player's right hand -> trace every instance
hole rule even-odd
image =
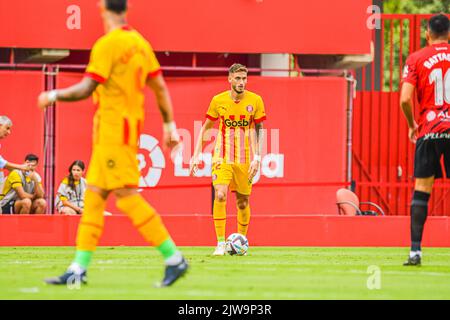
[[[417,141],[418,126],[416,122],[414,122],[414,124],[412,128],[410,126],[408,135],[411,142],[415,144]]]
[[[19,165],[17,169],[23,171],[28,171],[32,170],[32,166],[28,164],[21,164],[23,165]]]
[[[176,130],[175,130],[171,132],[164,132],[163,140],[164,142],[164,147],[170,149],[172,149],[176,147],[180,144],[180,137]]]
[[[48,96],[48,92],[43,92],[39,95],[38,100],[38,106],[41,110],[45,110],[45,108],[51,105],[51,103]]]

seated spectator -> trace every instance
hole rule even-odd
[[[84,198],[87,185],[85,178],[82,177],[85,171],[85,165],[82,161],[78,160],[72,163],[69,168],[69,174],[61,183],[58,189],[55,201],[55,205],[57,210],[60,214],[69,215],[78,215],[83,213],[84,203]]]
[[[47,204],[44,198],[45,194],[41,182],[42,180],[38,173],[35,171],[38,164],[39,159],[36,155],[30,154],[25,157],[25,164],[29,167],[28,171],[23,172],[19,170],[13,170],[8,176],[5,181],[2,194],[0,196],[0,206],[3,214],[43,214],[46,210]]]

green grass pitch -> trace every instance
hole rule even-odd
[[[161,289],[154,288],[153,284],[161,279],[163,272],[162,259],[155,249],[143,247],[99,247],[89,271],[89,284],[79,289],[47,286],[42,280],[46,277],[60,275],[68,265],[73,257],[74,249],[65,247],[51,248],[26,247],[20,248],[0,247],[0,299],[169,299],[184,300],[211,299],[216,300],[239,299],[390,299],[450,299],[450,248],[425,248],[422,267],[405,267],[401,265],[409,250],[405,248],[320,248],[298,247],[252,247],[248,256],[238,257],[234,256],[212,257],[213,247],[185,247],[181,249],[191,264],[190,273],[172,287]],[[376,266],[374,273],[369,266]]]

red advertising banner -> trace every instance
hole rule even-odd
[[[156,51],[204,52],[255,53],[341,54],[370,54],[371,30],[367,27],[373,23],[371,0],[326,0],[318,1],[296,0],[194,0],[187,1],[171,0],[161,1],[151,0],[130,0],[129,23],[140,31],[152,44]],[[0,27],[4,32],[0,32],[0,47],[90,49],[92,45],[104,32],[97,0],[42,0],[38,1],[20,0],[11,1],[1,0],[0,5]]]
[[[0,107],[0,115],[5,115],[11,119],[13,123],[11,135],[0,141],[1,146],[0,153],[6,160],[15,163],[23,163],[25,156],[30,153],[36,154],[40,157],[38,173],[44,178],[43,166],[44,162],[44,114],[38,108],[36,103],[38,94],[42,90],[44,83],[44,75],[40,72],[28,72],[0,71],[0,90],[1,94]]]
[[[346,81],[341,78],[284,78],[250,77],[248,89],[261,95],[264,99],[268,120],[264,123],[268,143],[263,157],[261,175],[257,178],[251,198],[252,213],[257,214],[336,214],[335,193],[338,186],[291,187],[291,183],[341,182],[345,180],[346,136]],[[160,143],[162,136],[162,121],[152,93],[148,90],[146,102],[146,121],[141,140],[139,160],[142,174],[141,186],[157,186],[153,189],[145,189],[142,194],[163,214],[203,214],[211,212],[211,169],[208,163],[199,173],[199,177],[189,177],[188,160],[212,97],[218,93],[229,89],[229,84],[225,78],[188,78],[167,80],[174,104],[176,120],[185,145],[184,163],[174,163],[167,152],[163,151]],[[70,104],[60,103],[57,108],[56,153],[56,175],[58,183],[66,175],[69,164],[78,159],[89,162],[91,146],[92,118],[95,110],[91,100]],[[65,87],[80,80],[80,75],[61,73],[58,77],[58,87]],[[234,196],[230,196],[228,203],[230,213],[235,212]],[[116,212],[111,201],[109,210]]]

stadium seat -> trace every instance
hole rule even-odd
[[[338,215],[354,216],[359,215],[369,216],[386,215],[380,206],[372,202],[360,202],[358,196],[353,192],[344,188],[342,188],[337,191],[336,195],[337,201],[336,203],[338,207]],[[377,211],[369,210],[364,211],[360,209],[360,205],[366,205],[374,207],[378,210]]]

